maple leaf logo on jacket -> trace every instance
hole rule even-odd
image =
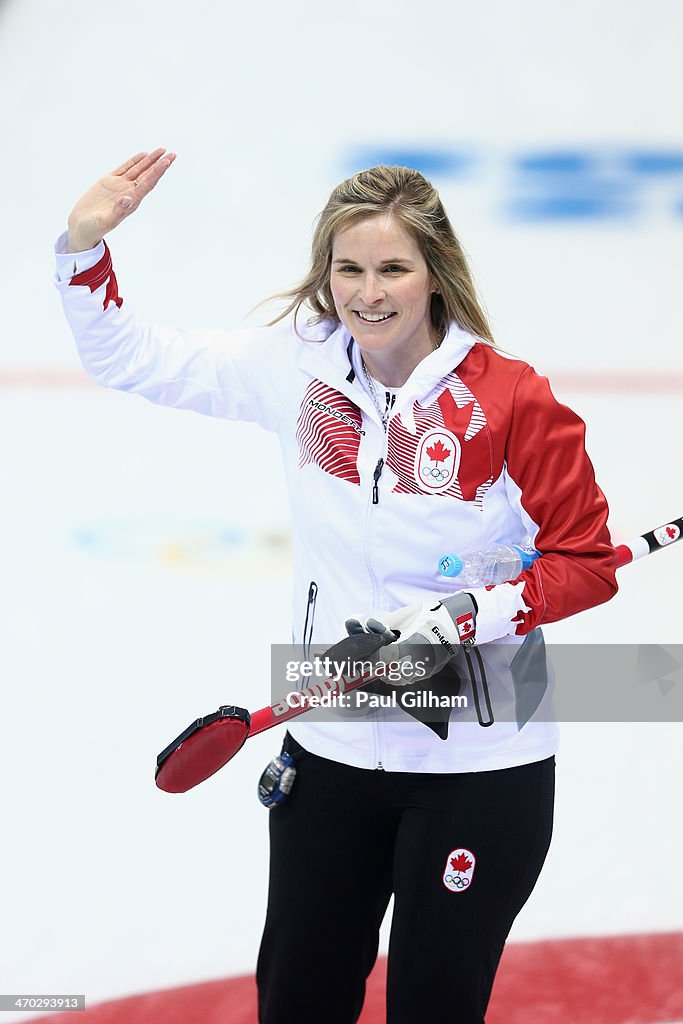
[[[427,454],[432,461],[437,462],[443,462],[449,457],[451,453],[449,449],[445,448],[440,439],[435,444],[427,448]]]
[[[389,440],[387,464],[399,479],[393,490],[398,493],[426,494],[443,494],[482,505],[484,495],[493,482],[492,447],[486,415],[474,395],[454,371],[444,377],[442,390],[430,404],[423,407],[418,401],[414,403],[409,418],[402,413],[393,417],[389,424]],[[411,418],[414,422],[412,429],[406,424]]]
[[[422,436],[416,446],[413,472],[415,481],[419,483],[421,490],[429,492],[440,492],[448,489],[457,476],[461,453],[461,443],[451,432],[443,429],[427,430]]]
[[[451,851],[448,855],[443,875],[443,884],[449,891],[457,893],[466,891],[470,887],[472,880],[476,863],[476,858],[470,850],[463,848],[458,848]]]

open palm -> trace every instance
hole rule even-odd
[[[82,196],[73,209],[68,220],[69,235],[68,248],[71,252],[83,251],[96,245],[103,237],[137,209],[144,198],[156,185],[175,159],[176,153],[167,153],[165,149],[160,148],[148,153],[144,152],[136,154],[114,170],[101,178]]]

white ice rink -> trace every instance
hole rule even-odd
[[[165,144],[181,155],[147,206],[110,239],[121,295],[150,320],[232,326],[258,299],[297,278],[303,269],[311,222],[332,185],[350,172],[354,147],[468,147],[481,155],[480,170],[465,182],[433,174],[472,259],[499,341],[549,375],[557,395],[583,415],[597,477],[610,502],[613,540],[625,540],[682,513],[680,442],[683,433],[680,280],[683,221],[683,173],[638,187],[634,215],[535,223],[502,215],[511,176],[524,152],[578,147],[599,161],[639,148],[683,151],[677,71],[683,14],[679,5],[664,1],[648,14],[635,5],[576,3],[557,32],[546,6],[525,0],[518,6],[427,3],[430,39],[444,37],[449,59],[430,57],[431,41],[415,42],[414,5],[352,2],[334,16],[310,0],[218,11],[213,4],[124,0],[105,10],[82,1],[14,0],[0,4],[0,125],[4,139],[0,391],[2,709],[0,903],[0,990],[85,992],[89,1001],[253,970],[265,907],[267,814],[255,799],[256,778],[280,742],[276,732],[256,737],[223,772],[186,797],[161,794],[152,781],[156,753],[191,720],[227,701],[255,709],[269,702],[269,651],[262,639],[288,640],[290,587],[286,500],[275,442],[254,428],[153,407],[141,399],[97,390],[84,379],[51,282],[51,246],[76,198],[93,179],[137,150]],[[564,724],[554,840],[541,880],[512,932],[517,939],[683,930],[682,724]],[[680,645],[683,544],[622,570],[615,600],[546,630],[547,640]],[[370,38],[392,48],[384,66],[353,64]]]

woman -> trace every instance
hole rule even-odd
[[[366,978],[376,957],[379,928],[392,892],[395,898],[388,964],[388,1022],[483,1022],[498,961],[513,920],[533,889],[550,843],[557,730],[548,711],[549,690],[539,626],[608,600],[615,592],[615,559],[606,525],[607,507],[584,449],[584,426],[527,364],[496,349],[463,254],[435,190],[417,171],[377,166],[338,185],[317,222],[308,274],[282,315],[265,328],[235,332],[181,331],[147,325],[129,312],[119,294],[104,236],[135,209],[173,163],[173,153],[139,154],[99,181],[76,205],[58,245],[58,284],[85,368],[99,382],[160,402],[229,419],[251,419],[279,435],[289,485],[295,552],[294,641],[330,647],[343,630],[384,632],[392,659],[423,652],[423,677],[435,692],[460,693],[475,705],[418,722],[403,707],[299,719],[285,739],[299,769],[291,796],[271,813],[271,867],[268,912],[257,972],[261,1024],[352,1023],[361,1011]],[[530,537],[542,557],[514,581],[459,593],[437,568],[447,550],[477,550]],[[306,305],[315,315],[305,324],[299,314]]]

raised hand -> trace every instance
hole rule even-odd
[[[138,153],[113,171],[99,179],[79,200],[69,215],[67,252],[78,252],[92,248],[108,233],[138,208],[143,199],[155,186],[176,158],[176,153],[167,153],[165,149],[159,148],[149,153]]]

